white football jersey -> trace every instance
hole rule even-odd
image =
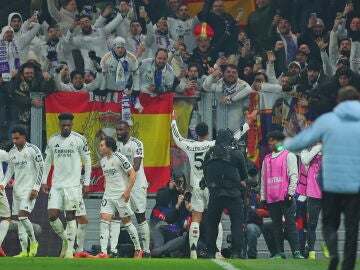
[[[90,153],[85,137],[75,132],[73,132],[67,137],[62,137],[60,133],[58,133],[50,137],[46,150],[45,171],[43,179],[43,183],[46,183],[49,170],[52,162],[54,165],[54,170],[52,180],[52,186],[57,188],[74,187],[80,185],[82,162],[82,158],[84,161],[85,172],[84,179],[84,185],[89,185],[90,181],[91,164]]]
[[[8,162],[9,156],[7,152],[3,150],[0,149],[0,166],[1,164],[0,169],[0,181],[2,180],[4,176],[3,171],[2,162]]]
[[[136,138],[132,137],[131,136],[125,145],[124,146],[123,142],[117,141],[118,152],[119,152],[127,158],[130,162],[133,167],[134,165],[134,158],[138,157],[142,158],[140,166],[138,171],[136,171],[136,180],[134,185],[134,189],[148,187],[148,185],[143,165],[144,153],[143,143],[139,140]]]
[[[199,183],[203,176],[203,166],[204,158],[206,153],[211,147],[215,145],[215,140],[209,141],[197,141],[189,139],[183,138],[180,133],[176,124],[176,120],[172,120],[171,129],[174,141],[178,147],[186,153],[188,157],[191,171],[190,172],[190,185],[194,188],[199,187]],[[233,135],[236,140],[240,139],[242,135],[246,133],[249,128],[248,123],[244,123],[242,131],[238,131]]]
[[[27,142],[20,152],[15,145],[9,152],[9,163],[7,171],[4,179],[5,183],[8,183],[12,176],[15,175],[15,180],[13,188],[15,195],[20,197],[26,195],[26,196],[33,190],[39,191],[41,184],[43,173],[44,168],[44,164],[42,156],[40,149],[36,146]]]
[[[133,168],[127,158],[123,155],[115,151],[110,158],[106,157],[106,156],[101,159],[101,165],[104,177],[105,177],[105,189],[104,193],[103,198],[110,199],[119,199],[128,186],[129,180],[128,172]]]
[[[215,145],[215,141],[197,141],[183,138],[180,133],[177,127],[176,121],[174,119],[171,124],[171,129],[174,140],[177,146],[187,154],[189,160],[191,172],[190,170],[190,185],[194,188],[199,187],[199,183],[203,176],[203,166],[204,158],[206,153],[211,147]]]

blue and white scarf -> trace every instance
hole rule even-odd
[[[116,85],[117,85],[123,88],[127,85],[128,80],[130,76],[129,64],[127,60],[126,59],[126,51],[125,54],[121,57],[120,57],[116,54],[114,50],[112,50],[112,53],[114,57],[118,62],[117,68],[116,70],[115,79]]]
[[[17,71],[20,67],[20,61],[19,52],[15,42],[8,42],[7,46],[6,41],[2,40],[0,42],[0,73],[9,73],[13,70],[10,70],[9,55],[13,54],[12,55],[12,59],[14,59],[14,66]],[[9,46],[9,52],[7,49]]]

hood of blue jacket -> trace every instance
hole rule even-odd
[[[334,113],[340,118],[344,120],[351,121],[360,121],[360,101],[352,100],[350,101],[345,101],[338,104],[334,109]]]

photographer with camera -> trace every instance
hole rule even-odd
[[[185,178],[183,174],[177,172],[173,172],[171,178],[165,187],[158,190],[156,194],[156,202],[151,214],[150,218],[152,222],[152,225],[156,225],[160,221],[165,220],[171,208],[175,206],[177,202],[179,195],[184,193],[185,187]]]
[[[296,204],[294,198],[294,196],[298,180],[298,168],[296,155],[286,150],[284,150],[283,143],[285,136],[282,132],[276,130],[268,133],[266,138],[273,153],[268,154],[265,158],[262,165],[261,186],[261,198],[263,206],[267,204],[272,221],[274,240],[275,238],[276,254],[272,257],[275,259],[283,259],[282,248],[282,217],[286,218],[285,219],[287,230],[287,236],[295,259],[304,259],[300,252],[299,236],[296,227],[295,217],[296,211]]]
[[[248,176],[247,187],[245,195],[244,204],[244,214],[245,218],[244,235],[244,244],[242,253],[245,258],[252,259],[257,259],[257,240],[263,232],[264,217],[269,217],[269,213],[267,207],[261,204],[260,199],[259,175],[259,171],[251,160],[247,160]]]
[[[183,194],[178,195],[178,199],[176,205],[170,209],[165,219],[165,220],[159,222],[155,227],[153,233],[153,238],[154,248],[151,252],[151,257],[159,257],[165,255],[171,255],[170,253],[178,251],[184,251],[187,249],[185,246],[188,236],[187,231],[189,230],[191,222],[191,199],[192,195],[190,192],[186,192]]]
[[[232,148],[231,145],[234,139],[231,130],[220,129],[217,134],[215,145],[209,149],[204,158],[204,179],[209,191],[208,218],[207,245],[207,254],[210,258],[214,258],[217,251],[216,244],[216,240],[218,233],[218,225],[220,221],[223,210],[228,209],[231,222],[232,246],[232,258],[240,258],[242,250],[244,214],[243,209],[244,205],[242,199],[242,194],[245,190],[248,176],[244,156],[240,151]]]

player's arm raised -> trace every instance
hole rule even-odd
[[[177,117],[177,114],[175,110],[173,110],[172,115],[171,130],[173,139],[177,146],[181,149],[186,152],[185,149],[189,142],[191,143],[192,141],[182,137],[178,129],[176,121]]]

